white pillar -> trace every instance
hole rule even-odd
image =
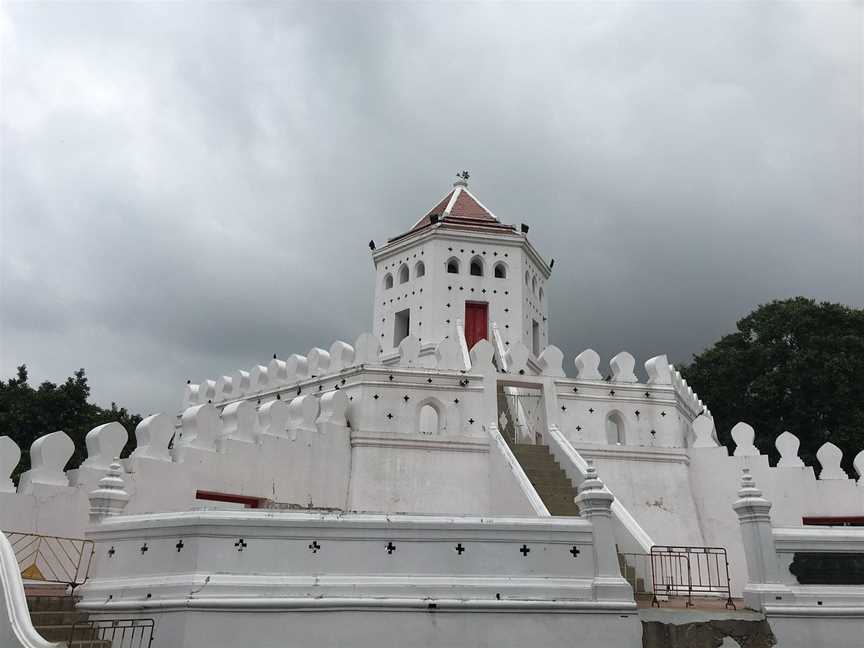
[[[588,460],[587,475],[578,488],[579,493],[575,500],[581,515],[593,524],[593,547],[595,567],[595,597],[605,600],[634,600],[631,586],[621,575],[613,529],[611,508],[614,497],[598,477],[592,460]]]
[[[107,474],[99,480],[97,489],[91,492],[89,496],[90,506],[90,523],[97,523],[110,516],[120,515],[128,504],[129,496],[124,487],[124,482],[121,476],[123,470],[117,458],[110,464]]]
[[[761,490],[757,488],[749,468],[744,467],[742,471],[741,488],[738,493],[739,499],[732,505],[738,516],[747,565],[748,581],[743,594],[746,606],[755,609],[762,609],[764,601],[776,602],[777,590],[786,588],[781,585],[781,581],[770,515],[771,503],[763,497]]]

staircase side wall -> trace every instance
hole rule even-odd
[[[705,542],[698,523],[699,517],[689,482],[689,468],[687,455],[675,449],[632,448],[586,445],[573,446],[585,459],[593,459],[600,475],[616,497],[651,537],[656,544],[669,544],[693,546],[704,546]]]

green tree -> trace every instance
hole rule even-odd
[[[756,432],[755,445],[763,452],[777,460],[774,438],[787,429],[801,440],[800,453],[803,462],[818,468],[814,454],[828,440],[844,451],[844,468],[850,471],[855,454],[864,448],[864,310],[800,297],[763,304],[737,323],[737,331],[723,337],[710,348],[694,356],[690,364],[681,368],[682,374],[711,410],[721,443],[734,448],[729,430],[738,420],[751,424]]]
[[[69,469],[77,467],[86,457],[85,436],[93,427],[116,420],[131,434],[122,454],[126,456],[135,448],[134,429],[142,418],[112,403],[109,410],[89,402],[90,390],[84,368],[80,369],[60,385],[45,381],[35,389],[29,384],[26,364],[17,368],[17,376],[4,382],[0,379],[0,436],[10,436],[22,449],[22,458],[15,472],[16,476],[30,467],[29,449],[34,440],[48,433],[59,430],[66,432],[75,441],[75,452],[65,468]]]

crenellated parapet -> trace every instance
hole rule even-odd
[[[623,351],[610,358],[608,371],[601,370],[601,358],[593,349],[587,349],[574,358],[575,377],[567,378],[561,372],[555,382],[557,401],[553,421],[572,443],[635,447],[686,448],[697,440],[693,425],[699,416],[711,416],[705,407],[699,407],[676,376],[665,355],[653,357],[644,362],[645,375],[638,375],[633,354]]]

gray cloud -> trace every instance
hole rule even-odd
[[[404,231],[447,190],[455,170],[471,169],[473,190],[506,222],[530,222],[532,240],[556,265],[549,293],[552,338],[570,357],[590,345],[607,358],[625,347],[642,359],[662,351],[678,362],[709,344],[758,303],[797,294],[864,305],[864,222],[862,218],[862,7],[860,3],[673,3],[505,5],[133,4],[12,4],[0,8],[2,180],[0,368],[5,376],[26,361],[35,379],[61,379],[80,366],[87,367],[98,402],[117,401],[143,413],[176,409],[185,378],[201,379],[341,338],[349,341],[371,326],[372,269],[365,243]]]

